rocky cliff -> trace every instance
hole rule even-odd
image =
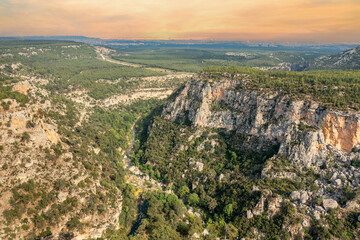
[[[162,114],[164,118],[182,123],[189,122],[195,127],[223,128],[258,138],[259,142],[267,142],[273,144],[281,144],[280,151],[294,161],[300,162],[307,167],[314,163],[320,164],[325,161],[329,151],[336,151],[346,156],[351,156],[350,151],[360,144],[360,114],[356,113],[350,114],[342,112],[331,111],[312,101],[294,101],[290,98],[279,93],[261,93],[254,91],[245,91],[241,90],[244,83],[240,80],[233,80],[229,81],[189,81],[172,102],[167,102]],[[294,146],[290,142],[298,140],[300,144]]]
[[[165,104],[161,114],[163,118],[184,126],[187,125],[200,131],[204,129],[220,130],[237,135],[245,136],[246,141],[238,142],[237,148],[245,152],[253,151],[260,152],[272,149],[278,149],[275,155],[264,162],[260,178],[267,179],[281,179],[294,181],[298,183],[305,182],[309,175],[316,174],[314,180],[310,180],[311,187],[303,187],[287,195],[278,196],[268,188],[263,189],[253,186],[254,191],[261,191],[261,197],[255,207],[244,213],[249,220],[255,215],[260,215],[264,214],[271,219],[284,203],[288,201],[300,212],[295,216],[301,216],[302,221],[300,225],[287,226],[281,225],[290,232],[291,239],[305,236],[300,232],[314,228],[312,220],[323,221],[324,227],[327,223],[325,219],[329,209],[337,209],[340,217],[349,212],[354,215],[359,216],[358,191],[360,180],[360,170],[357,164],[360,157],[359,149],[360,139],[360,115],[357,111],[350,113],[328,109],[315,101],[296,99],[275,91],[247,90],[246,85],[249,80],[248,76],[239,74],[233,78],[225,75],[220,79],[215,80],[205,76],[200,76],[190,81],[181,89]],[[260,238],[265,237],[260,232],[254,234]],[[223,174],[219,176],[220,181],[224,178]],[[347,198],[347,191],[351,197]]]

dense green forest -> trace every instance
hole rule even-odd
[[[111,55],[114,59],[156,67],[161,67],[166,69],[170,69],[178,71],[193,72],[201,72],[203,68],[210,66],[228,66],[233,65],[237,66],[260,67],[274,67],[281,63],[300,63],[327,54],[327,52],[307,51],[293,51],[287,50],[281,51],[241,49],[205,49],[193,47],[183,48],[174,47],[170,48],[163,47],[163,48],[143,48],[129,49],[115,49],[118,51]]]
[[[305,99],[312,99],[321,103],[327,107],[341,109],[351,109],[360,110],[360,71],[356,70],[324,70],[299,72],[279,71],[264,71],[252,68],[236,67],[210,67],[203,70],[203,79],[207,81],[208,79],[219,80],[224,78],[237,79],[245,79],[244,83],[239,87],[246,90],[263,91],[263,92],[274,91],[279,91],[294,98]]]
[[[162,76],[162,73],[140,68],[127,67],[106,62],[98,59],[94,48],[88,45],[71,42],[33,41],[2,41],[0,45],[0,65],[5,66],[1,69],[0,82],[0,93],[1,109],[7,111],[11,102],[2,99],[13,99],[20,104],[19,110],[42,104],[49,99],[51,103],[51,107],[47,109],[40,107],[34,115],[32,120],[26,123],[27,130],[20,137],[20,146],[29,141],[31,137],[30,132],[39,118],[46,119],[47,123],[53,123],[57,125],[57,132],[61,137],[61,142],[48,148],[39,147],[39,151],[45,153],[44,169],[57,168],[58,161],[64,153],[71,153],[72,157],[64,160],[73,164],[74,169],[86,169],[88,177],[76,185],[72,185],[60,176],[50,188],[35,177],[27,182],[20,184],[15,184],[11,190],[10,208],[2,212],[7,226],[4,231],[12,235],[10,226],[20,220],[22,230],[30,230],[26,239],[41,239],[51,235],[50,227],[55,227],[58,222],[71,214],[80,207],[77,197],[69,197],[60,204],[55,203],[58,191],[80,191],[81,196],[90,196],[89,201],[76,215],[72,215],[65,226],[68,232],[65,237],[71,237],[71,231],[80,231],[89,226],[79,220],[87,215],[100,214],[109,208],[115,208],[114,202],[118,200],[120,191],[123,207],[128,210],[122,212],[119,221],[122,227],[120,233],[126,236],[136,218],[137,206],[133,186],[126,183],[126,174],[122,160],[123,154],[119,149],[127,150],[129,143],[132,139],[132,128],[138,118],[148,114],[153,109],[162,104],[160,100],[154,99],[134,101],[127,105],[118,104],[110,109],[98,105],[88,109],[81,103],[75,102],[63,93],[69,93],[77,89],[86,90],[89,96],[99,100],[114,94],[125,93],[129,94],[133,90],[141,87],[150,87],[158,82],[148,83],[140,80],[140,77],[155,76]],[[46,80],[45,84],[37,84],[32,93],[25,95],[13,90],[13,84],[23,81],[22,76]],[[88,192],[87,186],[99,181],[98,192]],[[177,79],[173,79],[173,83],[163,82],[156,87],[167,86],[176,86],[181,82]],[[79,125],[80,117],[83,110],[87,112],[86,121]],[[42,95],[41,89],[47,90],[51,95],[47,96]],[[3,164],[2,169],[7,170],[9,165]],[[99,149],[100,153],[96,154],[93,149]],[[14,150],[15,157],[18,150]],[[79,174],[72,179],[79,178]]]
[[[60,93],[65,93],[77,88],[88,90],[90,96],[96,99],[103,99],[118,93],[126,93],[125,89],[135,89],[141,82],[140,77],[157,76],[161,76],[165,74],[141,68],[137,68],[129,67],[103,61],[97,58],[97,55],[93,47],[85,44],[71,42],[35,41],[3,41],[1,43],[0,53],[3,57],[0,58],[0,64],[7,64],[6,70],[11,73],[15,71],[11,68],[11,64],[21,63],[16,71],[19,71],[25,75],[34,75],[43,78],[49,78],[53,80],[47,85],[47,89]],[[111,81],[110,83],[103,81],[105,80]]]
[[[295,190],[307,190],[316,191],[317,187],[313,182],[320,177],[311,170],[301,171],[282,155],[274,157],[278,150],[279,145],[274,145],[263,152],[241,151],[236,146],[249,142],[257,141],[255,137],[244,136],[223,130],[205,129],[200,136],[189,141],[189,137],[196,133],[197,128],[177,124],[159,117],[154,117],[149,134],[143,134],[135,148],[132,160],[138,166],[152,177],[168,184],[178,197],[183,200],[186,206],[199,214],[194,216],[193,223],[183,223],[173,224],[171,218],[162,219],[164,225],[171,227],[162,236],[174,231],[173,236],[180,236],[188,240],[192,235],[192,228],[197,226],[201,229],[206,228],[211,232],[204,239],[213,239],[218,237],[234,239],[238,238],[256,236],[251,229],[256,228],[265,234],[263,239],[289,239],[289,233],[284,230],[284,226],[290,226],[302,221],[302,213],[288,202],[283,205],[279,213],[272,218],[268,218],[265,212],[250,219],[246,216],[246,211],[254,208],[264,193],[257,189],[268,189],[277,196],[287,197]],[[334,220],[335,212],[333,212],[327,217],[331,220],[328,227],[314,223],[313,227],[305,234],[306,239],[317,239],[316,236],[329,238],[338,237],[342,239],[354,239],[355,230],[359,225],[356,221],[356,213],[351,213],[343,219]],[[296,179],[274,179],[261,177],[261,170],[270,162],[277,167],[276,172],[286,169],[299,175]],[[134,235],[138,237],[145,233],[149,235],[151,239],[166,239],[164,238],[152,238],[150,227],[159,220],[152,220],[153,210],[148,208],[147,218],[142,220],[141,226]],[[196,162],[200,161],[203,165],[201,172]],[[199,224],[196,216],[200,216],[204,224]],[[356,194],[352,192],[349,197],[346,201],[354,198]],[[216,146],[210,145],[213,140],[218,143]],[[142,131],[147,131],[145,127]]]

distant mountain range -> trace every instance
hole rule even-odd
[[[199,40],[133,40],[111,39],[92,38],[83,36],[32,36],[30,37],[0,37],[0,39],[14,39],[37,40],[60,40],[75,41],[95,45],[103,45],[116,48],[125,48],[148,47],[186,47],[209,48],[226,48],[230,49],[243,48],[263,49],[276,50],[305,50],[324,51],[332,53],[337,53],[356,46],[352,44],[331,44],[309,43],[280,42],[242,41],[221,41]]]
[[[318,57],[310,64],[309,69],[360,69],[360,46],[356,47],[340,53],[327,56]]]

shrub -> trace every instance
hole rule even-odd
[[[6,163],[2,165],[2,169],[4,170],[8,169],[8,164]]]
[[[80,188],[84,188],[85,186],[85,182],[84,181],[80,181],[77,186]]]
[[[27,128],[33,128],[35,126],[34,122],[33,122],[29,120],[28,122],[27,120],[26,127]]]
[[[178,191],[179,195],[182,197],[188,195],[190,193],[190,189],[185,185],[181,187],[180,187]]]
[[[25,224],[24,224],[20,227],[24,230],[28,230],[30,228],[29,225]]]
[[[334,189],[330,186],[325,189],[330,193],[333,193],[334,191]]]
[[[24,132],[21,137],[21,141],[24,142],[28,142],[30,140],[30,136],[28,132]]]
[[[57,179],[54,183],[54,189],[58,191],[61,190],[62,190],[68,186],[68,182],[64,179]]]
[[[15,209],[5,210],[3,211],[3,215],[9,225],[11,223],[17,218],[21,218],[22,214],[22,213],[21,209],[17,208],[13,208]]]
[[[78,217],[74,217],[69,221],[68,221],[66,225],[69,230],[80,229],[78,230],[82,229],[82,224],[79,219]]]
[[[188,201],[189,205],[193,206],[197,206],[198,205],[200,200],[198,195],[195,193],[193,193],[189,195]]]
[[[351,164],[352,166],[360,168],[360,159],[356,158],[354,158],[351,162]]]

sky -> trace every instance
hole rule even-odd
[[[41,36],[78,35],[111,39],[165,39],[226,40],[319,42],[360,43],[360,0],[0,0],[0,36]]]

